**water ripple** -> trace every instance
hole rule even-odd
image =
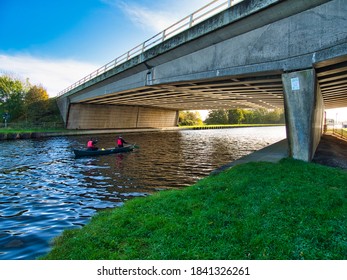
[[[0,179],[0,259],[34,259],[50,251],[52,239],[66,229],[79,228],[86,224],[95,213],[102,209],[122,206],[124,202],[135,197],[144,197],[159,190],[181,188],[190,185],[209,174],[215,168],[284,138],[285,128],[248,128],[237,129],[208,130],[150,133],[131,133],[124,136],[128,142],[136,143],[140,148],[131,153],[79,159],[73,158],[72,147],[84,146],[88,137],[63,137],[40,140],[33,139],[1,142],[0,158],[1,162]],[[106,148],[114,146],[116,135],[99,135],[99,144]]]

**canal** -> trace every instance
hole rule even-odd
[[[0,176],[0,259],[34,259],[50,251],[52,239],[66,229],[79,228],[86,224],[97,211],[108,208],[119,207],[126,201],[135,197],[145,197],[157,191],[186,187],[207,176],[213,170],[223,165],[285,138],[285,127],[260,127],[258,128],[240,128],[205,130],[187,130],[162,132],[130,133],[121,135],[128,143],[135,143],[139,148],[130,153],[75,159],[72,151],[73,147],[83,147],[88,140],[88,136],[76,136],[10,141],[1,141],[0,158],[1,163]],[[98,135],[98,145],[101,149],[114,146],[116,135]]]

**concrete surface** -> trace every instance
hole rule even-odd
[[[334,167],[342,168],[347,170],[347,141],[332,135],[326,135],[326,134],[321,137],[321,140],[318,146],[314,156],[312,162],[327,166]],[[239,159],[223,166],[211,172],[211,175],[215,175],[236,165],[251,162],[277,162],[284,158],[289,156],[287,138],[253,153]]]
[[[288,157],[289,153],[288,148],[288,144],[287,139],[284,139],[280,141],[250,154],[232,162],[228,164],[224,165],[217,169],[211,172],[211,175],[215,175],[236,165],[251,162],[277,162],[283,158]]]
[[[312,161],[313,162],[328,166],[335,167],[344,168],[342,169],[347,169],[347,141],[339,138],[333,135],[323,135],[317,149]]]
[[[321,137],[323,130],[323,117],[324,111],[323,100],[319,86],[317,83],[316,74],[314,69],[309,69],[306,70],[282,74],[282,79],[284,87],[284,92],[287,134],[290,156],[296,159],[307,161],[311,161]]]
[[[67,129],[114,129],[130,129],[155,127],[156,128],[175,127],[178,123],[178,111],[174,110],[136,106],[96,105],[92,104],[71,104],[69,112],[70,117],[66,125]]]

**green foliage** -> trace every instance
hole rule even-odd
[[[207,117],[205,121],[206,124],[228,124],[228,115],[227,110],[221,109],[217,110],[210,110]]]
[[[31,87],[30,88],[26,94],[25,97],[25,103],[28,105],[48,100],[49,97],[46,91],[42,86],[37,86],[35,85]]]
[[[285,123],[284,113],[282,109],[269,110],[258,108],[260,109],[250,110],[243,110],[245,119],[244,118],[244,123],[255,124],[253,123],[263,124],[267,123],[268,124],[281,124]]]
[[[26,118],[32,120],[36,121],[37,120],[42,116],[42,114],[46,112],[48,107],[48,101],[49,97],[46,91],[42,86],[39,86],[33,85],[26,94],[25,98]]]
[[[223,110],[210,110],[208,117],[205,122],[207,124],[281,124],[285,123],[284,114],[283,110],[278,109],[272,110],[260,109],[262,108],[251,110],[241,109],[237,109]]]
[[[23,82],[17,79],[12,78],[8,76],[0,76],[0,114],[8,113],[10,116],[9,122],[61,122],[61,118],[59,112],[55,99],[50,99],[46,91],[42,86],[32,85],[27,81]]]
[[[68,230],[55,240],[54,248],[44,259],[231,259],[273,259],[277,260],[308,259],[347,259],[347,189],[346,185],[347,173],[341,170],[285,158],[279,163],[250,163],[236,166],[218,175],[203,179],[193,186],[181,190],[163,191],[146,198],[139,198],[127,202],[123,207],[100,212],[84,228],[77,230]]]
[[[242,124],[245,119],[244,112],[244,110],[240,109],[231,109],[233,110],[228,110],[228,123],[233,124]]]
[[[191,126],[198,125],[198,126],[203,124],[201,117],[199,113],[200,112],[192,111],[180,111],[179,114],[179,125],[184,126]]]
[[[62,118],[55,98],[51,98],[45,101],[45,111],[42,113],[40,117],[40,121],[45,122],[62,122]]]
[[[0,114],[6,113],[10,113],[10,119],[17,119],[23,114],[24,110],[24,103],[23,99],[25,95],[25,85],[19,80],[6,76],[0,76]]]

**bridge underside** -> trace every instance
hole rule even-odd
[[[242,108],[263,108],[270,109],[283,108],[283,93],[282,72],[268,72],[244,76],[234,77],[228,77],[182,82],[160,85],[145,86],[141,87],[86,99],[78,104],[101,105],[136,106],[175,110],[200,110]],[[347,107],[347,57],[340,57],[340,58],[319,63],[315,67],[318,83],[322,93],[325,109],[329,109],[341,107]]]
[[[307,160],[311,159],[318,144],[322,127],[324,109],[347,107],[347,57],[341,57],[316,64],[313,69],[289,73],[276,72],[258,73],[253,75],[180,82],[161,85],[145,86],[135,89],[118,92],[87,99],[75,104],[70,103],[68,128],[79,129],[168,127],[177,125],[179,110],[191,110],[245,108],[259,108],[274,109],[286,107],[287,125],[295,126],[297,122],[303,125],[303,121],[294,119],[302,114],[306,116],[307,110],[313,110],[309,115],[311,119],[305,124],[309,126],[303,131],[308,132],[300,136],[305,139],[299,139],[296,134],[291,133],[292,129],[287,130],[288,137],[294,137],[288,142],[300,150],[293,152],[296,158]],[[289,83],[290,79],[297,76],[302,76],[302,71],[305,75],[309,72],[309,78],[303,77],[304,83],[310,85],[300,94],[306,97],[300,100],[296,99],[290,100],[290,96],[293,96]],[[301,107],[296,104],[307,101],[307,96],[312,99],[308,102],[315,106],[305,104]],[[295,105],[286,105],[293,101]]]
[[[148,86],[101,96],[84,101],[83,103],[90,104],[139,106],[143,106],[163,108],[173,110],[203,110],[227,108],[269,108],[274,109],[283,107],[283,90],[281,77],[281,73],[268,73],[264,76],[244,77],[233,77],[220,79],[202,80]]]
[[[284,107],[283,100],[283,93],[282,72],[271,72],[259,74],[252,76],[230,77],[225,77],[218,79],[190,81],[160,85],[145,86],[138,88],[114,93],[86,99],[82,102],[79,102],[79,106],[89,105],[128,106],[152,108],[157,108],[176,111],[179,110],[201,110],[243,108],[258,108],[275,109]],[[340,58],[320,63],[314,66],[324,102],[325,109],[329,109],[343,107],[347,107],[347,57],[340,57]]]
[[[299,159],[310,160],[321,135],[324,109],[347,107],[347,71],[346,6],[343,0],[314,0],[309,1],[291,0],[272,0],[262,1],[244,0],[232,10],[228,10],[187,31],[172,38],[121,65],[111,69],[69,91],[58,99],[58,105],[68,128],[124,128],[177,126],[177,114],[179,110],[191,110],[243,108],[265,108],[269,109],[284,108],[286,115],[287,134],[292,156]],[[207,32],[201,35],[200,30]]]

